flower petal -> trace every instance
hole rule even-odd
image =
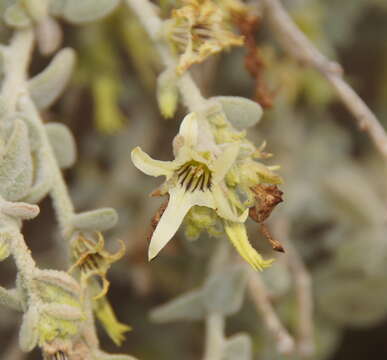
[[[222,180],[235,162],[239,152],[240,145],[239,143],[235,143],[228,146],[222,153],[214,162],[214,182],[218,182]]]
[[[170,197],[168,205],[159,222],[152,236],[149,248],[148,255],[149,260],[153,259],[156,256],[175,234],[191,207],[198,205],[199,206],[205,206],[214,209],[215,205],[213,198],[209,190],[204,192],[202,191],[188,192],[184,189],[180,187],[176,187],[169,190]]]
[[[237,215],[237,214],[233,209],[226,195],[218,184],[213,184],[211,191],[213,195],[216,207],[216,211],[219,216],[227,220],[241,223],[245,222],[248,216],[248,209],[245,210],[241,215]]]
[[[189,210],[193,205],[191,202],[191,197],[185,193],[183,189],[177,188],[172,188],[170,191],[170,197],[168,205],[161,218],[152,236],[148,252],[148,259],[151,260],[156,256],[175,234]]]
[[[161,161],[153,159],[149,155],[142,151],[140,147],[137,147],[132,150],[131,155],[132,161],[135,166],[140,170],[146,174],[152,176],[165,176],[168,178],[172,176],[175,168],[174,162],[170,161]]]
[[[125,333],[131,330],[131,327],[118,321],[112,307],[106,297],[103,297],[93,302],[93,309],[98,319],[109,336],[118,347],[125,339]]]
[[[193,147],[197,144],[198,134],[198,123],[197,114],[195,113],[188,113],[190,114],[186,115],[182,122],[180,126],[179,133],[184,139],[184,145],[189,147]]]
[[[274,260],[272,259],[268,260],[264,260],[260,254],[253,248],[249,242],[245,226],[244,224],[227,221],[224,221],[225,230],[231,242],[235,247],[239,253],[254,269],[262,271],[265,268],[270,266]]]

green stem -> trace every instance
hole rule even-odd
[[[22,304],[22,306],[28,306],[32,304],[36,305],[41,303],[41,301],[34,284],[33,280],[36,269],[36,265],[25,242],[23,235],[20,232],[18,225],[15,221],[9,219],[4,221],[8,222],[7,230],[5,230],[2,234],[6,239],[11,253],[16,265],[21,288],[24,293],[27,297],[27,304]]]
[[[38,131],[39,131],[42,143],[41,145],[43,149],[53,177],[53,182],[50,194],[53,200],[53,204],[56,212],[56,216],[58,221],[62,236],[68,239],[73,229],[71,222],[71,220],[74,214],[74,208],[65,182],[62,173],[56,160],[54,152],[48,138],[45,127],[35,106],[29,96],[25,95],[20,98],[19,104],[22,111],[28,115]]]

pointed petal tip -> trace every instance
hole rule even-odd
[[[254,266],[251,264],[255,269],[256,270],[261,272],[272,265],[275,260],[276,259],[272,259],[264,260],[262,259],[261,261]]]
[[[131,155],[133,156],[137,151],[141,151],[141,148],[138,146],[134,147],[131,151]]]
[[[158,252],[155,252],[153,249],[149,248],[148,253],[148,262],[151,262],[158,254]]]
[[[198,123],[197,114],[194,112],[187,114],[182,121],[181,125],[180,126],[179,133],[184,139],[184,144],[191,147],[192,146],[196,145],[198,136]]]
[[[148,175],[157,177],[160,176],[164,176],[168,177],[172,175],[174,169],[174,165],[173,161],[162,161],[156,160],[151,157],[146,153],[138,146],[131,151],[131,159],[135,167],[144,173]]]

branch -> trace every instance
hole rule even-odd
[[[259,273],[248,268],[249,273],[248,288],[251,298],[255,305],[258,311],[262,316],[264,322],[268,330],[276,344],[277,351],[281,354],[291,354],[294,350],[294,341],[287,330],[283,325],[277,315],[270,301],[266,287]]]
[[[284,218],[276,221],[273,227],[273,232],[275,236],[284,246],[286,250],[285,255],[288,266],[294,278],[296,293],[296,297],[298,312],[297,335],[297,348],[299,356],[308,358],[315,353],[313,318],[313,300],[311,278],[298,252],[288,235],[289,234],[288,223]]]
[[[0,96],[5,105],[4,119],[11,123],[20,112],[28,117],[35,126],[41,139],[41,146],[45,155],[45,160],[52,174],[53,179],[50,194],[53,200],[54,206],[63,237],[68,241],[73,229],[71,221],[74,214],[74,208],[69,193],[42,120],[39,113],[28,92],[28,70],[30,58],[34,43],[34,30],[30,28],[25,30],[16,30],[13,35],[9,46],[0,48],[5,58],[4,65],[4,79]],[[17,267],[19,286],[18,291],[27,295],[26,303],[21,303],[22,310],[26,311],[31,307],[43,307],[43,302],[34,280],[38,270],[20,230],[22,219],[9,217],[2,219],[5,215],[0,212],[0,218],[2,226],[1,240],[6,241]],[[13,292],[0,288],[0,304],[13,305],[16,310],[19,305]],[[25,218],[32,218],[38,214],[39,208],[35,205],[30,205],[27,209],[33,215]],[[90,332],[97,332],[91,319],[87,319],[91,325]],[[6,201],[0,197],[0,204]],[[92,317],[91,308],[88,315]],[[68,251],[68,246],[62,248]]]
[[[38,130],[42,141],[42,147],[53,178],[52,185],[50,192],[60,229],[63,237],[67,240],[69,240],[73,227],[71,220],[74,215],[74,208],[65,182],[60,168],[57,162],[45,128],[42,120],[36,108],[29,95],[26,94],[20,98],[19,103],[20,109],[23,113],[27,114]]]
[[[387,135],[385,130],[371,110],[342,77],[342,70],[340,65],[329,60],[323,55],[319,51],[296,25],[283,7],[279,0],[259,0],[263,5],[265,11],[271,28],[278,41],[288,54],[306,66],[312,67],[323,75],[335,90],[339,98],[356,119],[361,130],[367,132],[377,148],[383,156],[387,158]]]

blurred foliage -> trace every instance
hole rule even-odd
[[[64,23],[64,43],[74,48],[78,58],[71,84],[58,104],[44,115],[49,119],[61,120],[71,127],[79,147],[79,161],[67,174],[77,209],[113,206],[121,215],[118,225],[107,238],[122,238],[127,247],[127,255],[111,269],[109,297],[121,320],[134,326],[122,348],[144,360],[198,359],[201,355],[203,328],[197,322],[156,324],[150,321],[165,316],[165,307],[149,313],[154,308],[186,292],[207,287],[203,284],[204,266],[216,242],[204,236],[194,241],[186,240],[180,232],[161,257],[148,264],[146,254],[150,220],[160,203],[146,197],[154,187],[154,181],[136,170],[129,160],[129,150],[140,143],[148,153],[166,160],[172,157],[169,144],[177,131],[182,112],[178,110],[174,118],[166,120],[159,114],[156,98],[156,78],[161,69],[157,56],[139,21],[123,5],[106,19],[80,27],[71,27]],[[273,163],[282,165],[280,172],[286,183],[280,187],[286,197],[276,216],[285,216],[290,222],[291,236],[313,277],[315,303],[316,359],[364,359],[364,351],[370,344],[380,349],[375,358],[381,359],[387,356],[384,344],[386,327],[371,334],[368,329],[387,322],[386,168],[383,161],[366,136],[358,131],[351,118],[320,74],[292,62],[276,45],[263,22],[256,37],[265,63],[264,78],[275,94],[273,109],[265,111],[262,122],[249,131],[249,137],[255,144],[267,140],[269,152],[276,154]],[[387,128],[387,43],[383,35],[387,33],[387,2],[383,0],[292,0],[287,2],[290,13],[304,32],[324,53],[342,63],[351,84],[375,111],[383,125]],[[253,97],[253,82],[244,67],[244,48],[211,59],[192,70],[207,95],[231,95]],[[246,331],[252,336],[254,357],[265,360],[278,359],[261,320],[247,300],[241,310],[230,318],[227,331],[231,335]],[[276,308],[288,328],[295,328],[294,292],[290,286],[287,272],[278,260],[275,265],[263,274]],[[47,208],[37,220],[24,226],[30,245],[40,263],[48,266],[59,262],[55,249],[51,210]],[[16,329],[21,320],[0,307],[0,346],[5,357],[11,328]],[[6,285],[12,281],[15,269],[9,260],[1,264],[1,282]],[[250,224],[251,239],[255,246],[265,252],[266,248],[254,225]],[[160,0],[163,15],[167,16],[175,0]],[[116,351],[109,339],[101,333],[101,340],[105,348]],[[348,329],[361,330],[361,341],[351,342],[353,334]],[[40,57],[33,66],[40,68],[48,61]],[[47,236],[42,240],[39,230],[45,228]],[[30,354],[30,359],[39,359],[39,354]],[[200,309],[189,315],[200,317]]]

